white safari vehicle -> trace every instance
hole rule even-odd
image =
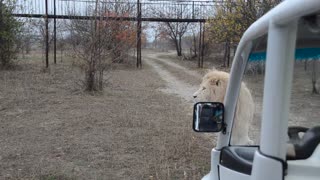
[[[308,128],[296,126],[291,128],[288,124],[290,100],[295,59],[295,53],[297,49],[318,49],[318,54],[320,49],[320,0],[285,0],[262,17],[250,26],[241,39],[236,52],[232,66],[230,79],[228,85],[225,99],[223,104],[214,102],[201,102],[194,105],[194,116],[193,127],[195,131],[202,132],[219,132],[218,141],[216,147],[212,149],[211,156],[211,171],[202,179],[207,180],[300,180],[320,180],[320,126],[316,126]],[[266,63],[262,109],[261,130],[260,144],[256,146],[236,146],[230,145],[230,141],[234,116],[241,83],[250,54],[256,49],[262,48],[266,48]],[[206,119],[211,119],[211,123],[205,123]],[[305,133],[302,137],[297,134],[301,132]]]

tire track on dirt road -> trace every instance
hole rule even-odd
[[[178,69],[191,76],[196,78],[201,79],[203,75],[202,75],[195,71],[193,71],[189,69],[171,61],[170,60],[170,59],[159,58],[157,55],[158,54],[148,54],[148,58],[150,59],[151,58],[155,60],[159,61],[173,68]]]
[[[169,60],[163,60],[159,58],[153,58],[157,55],[153,54],[145,53],[144,56],[145,61],[144,62],[152,68],[153,68],[155,72],[159,75],[162,80],[166,82],[166,88],[160,89],[163,93],[180,97],[183,101],[182,102],[183,105],[186,105],[184,111],[192,120],[193,112],[193,106],[195,102],[192,96],[195,91],[199,88],[200,80],[201,80],[201,75],[195,72],[173,62],[169,62]],[[206,134],[200,137],[205,142],[211,142],[214,144],[216,141],[216,135],[212,134]],[[199,83],[190,83],[183,81],[186,80],[180,76],[190,76],[186,79],[191,79],[198,80]]]
[[[186,75],[195,77],[200,79],[201,77],[198,73],[190,71],[190,70],[175,63],[166,61],[159,58],[154,58],[157,57],[153,54],[146,53],[145,55],[144,53],[145,60],[146,58],[145,63],[152,67],[167,84],[167,86],[165,89],[161,89],[161,91],[165,92],[165,93],[177,95],[181,98],[187,101],[190,105],[194,103],[193,99],[192,94],[197,90],[198,86],[192,85],[184,82],[176,76],[171,72],[163,67],[161,63],[165,64],[171,68],[175,68],[181,70],[181,74],[185,74]]]

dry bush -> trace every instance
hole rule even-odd
[[[18,52],[17,44],[18,40],[17,36],[20,32],[21,27],[21,23],[11,15],[15,7],[15,1],[9,0],[3,1],[5,0],[0,0],[0,64],[1,68],[8,68],[12,67],[13,63],[13,61],[16,57],[16,55]]]
[[[84,79],[85,90],[92,91],[99,91],[103,90],[104,80],[104,73],[110,71],[112,63],[121,61],[131,47],[132,38],[136,36],[132,32],[132,23],[123,22],[121,18],[127,16],[123,11],[115,12],[111,10],[113,12],[99,10],[99,6],[95,8],[98,10],[88,10],[88,14],[93,14],[93,18],[86,20],[72,20],[69,27],[71,34],[70,40],[73,48],[73,52],[72,56],[76,59],[75,64],[85,71],[85,81]],[[114,18],[105,18],[112,16]],[[103,18],[104,14],[107,16]]]

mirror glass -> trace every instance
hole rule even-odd
[[[219,132],[222,130],[224,122],[224,107],[222,103],[218,102],[199,102],[194,105],[193,127],[193,128],[195,132]]]

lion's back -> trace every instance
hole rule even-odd
[[[254,110],[255,112],[255,107],[254,103],[253,98],[250,91],[246,85],[245,83],[242,83],[240,92],[239,99],[237,107],[238,107],[237,110],[239,112],[235,113],[238,114],[239,117],[240,115],[239,119],[243,119],[245,121],[247,120],[249,124],[253,118]]]

